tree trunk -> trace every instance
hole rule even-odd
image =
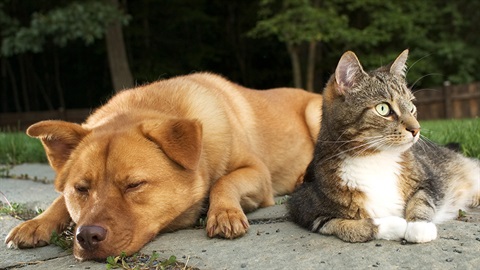
[[[292,66],[292,70],[294,85],[295,88],[302,88],[302,80],[300,62],[299,56],[297,48],[292,44],[287,42],[286,44],[290,57]]]
[[[29,95],[27,89],[27,77],[25,69],[24,62],[25,58],[24,55],[18,55],[17,57],[19,65],[21,84],[21,92],[22,94],[25,112],[29,112],[30,110]]]
[[[6,66],[6,71],[7,75],[10,79],[13,94],[13,98],[15,106],[15,112],[22,112],[22,109],[19,94],[19,90],[17,84],[15,75],[9,62],[7,61],[5,62]]]
[[[117,92],[134,86],[133,77],[130,70],[126,52],[122,29],[121,23],[118,20],[113,22],[107,27],[106,34],[106,44],[109,64],[111,75],[112,83],[115,91]],[[119,7],[119,0],[106,0],[116,7]]]
[[[314,92],[315,90],[315,68],[317,53],[316,55],[317,49],[317,44],[320,42],[312,39],[309,43],[308,49],[307,60],[306,81],[306,90],[310,92]],[[320,6],[320,0],[315,0],[311,3],[313,8],[318,9]]]
[[[322,50],[323,44],[324,43],[321,42],[317,43],[316,54],[316,63],[322,63],[323,61],[323,52]],[[320,86],[316,89],[318,89],[317,93],[322,93],[324,85],[325,85],[324,78],[321,76],[317,76],[314,81],[315,81],[317,86]],[[316,65],[315,72],[316,75],[320,74],[324,74],[325,67],[323,66],[325,65]],[[315,91],[315,86],[314,88],[314,93]]]
[[[228,17],[226,21],[226,28],[227,36],[237,61],[240,73],[241,78],[241,82],[246,85],[249,85],[250,83],[248,75],[247,58],[245,40],[241,23],[242,18],[238,13],[238,3],[235,1],[226,1],[225,3],[228,7]]]
[[[0,112],[4,112],[2,113],[8,112],[9,108],[8,104],[7,85],[7,76],[6,63],[6,59],[4,58],[0,58],[1,64],[1,79],[2,77],[1,83],[2,81],[1,90],[1,102],[2,100],[1,108],[2,108]]]
[[[55,87],[57,91],[59,102],[59,110],[63,112],[66,108],[66,104],[64,96],[64,92],[60,81],[60,66],[58,57],[57,52],[54,52],[54,77]]]
[[[46,105],[48,110],[54,110],[54,107],[51,98],[48,94],[44,85],[42,81],[37,73],[35,68],[33,65],[32,61],[28,61],[27,63],[28,67],[28,71],[31,75],[32,80],[31,85],[32,90],[34,88],[39,90],[40,94],[45,102]],[[39,101],[36,97],[35,100],[35,106],[34,110],[39,110]]]
[[[306,86],[306,90],[310,92],[314,92],[315,71],[316,51],[316,49],[317,41],[312,40],[309,43],[307,63]]]

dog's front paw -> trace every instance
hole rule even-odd
[[[207,216],[207,224],[206,228],[209,237],[220,236],[226,238],[233,239],[242,236],[247,232],[249,225],[247,217],[241,209],[231,209],[210,209]]]
[[[419,222],[408,222],[407,227],[407,229],[405,235],[405,240],[412,243],[423,243],[432,241],[432,240],[436,239],[437,235],[437,229],[435,224],[431,222],[421,221],[417,221]]]
[[[49,244],[50,238],[53,231],[56,231],[57,227],[57,224],[50,224],[44,220],[40,219],[32,219],[21,224],[12,229],[5,239],[5,243],[10,247],[23,248],[40,247]]]

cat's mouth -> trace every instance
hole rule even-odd
[[[412,145],[419,141],[420,136],[419,133],[414,136],[411,136],[410,138],[410,136],[404,139],[405,142],[403,143],[406,144]]]
[[[414,145],[417,141],[418,143],[418,141],[420,137],[420,133],[416,134],[413,138],[413,143]]]
[[[398,144],[401,146],[405,145],[409,145],[409,147],[413,146],[416,142],[417,143],[420,137],[420,132],[419,132],[414,135],[413,134],[405,135],[404,136],[403,140]]]
[[[378,147],[375,149],[382,151],[388,151],[403,152],[407,150],[413,146],[414,144],[418,142],[420,137],[418,133],[416,136],[412,136],[409,138],[404,138],[401,140],[396,139],[390,142],[385,142],[382,147]]]

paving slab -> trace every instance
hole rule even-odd
[[[361,269],[379,266],[389,269],[397,268],[416,269],[449,269],[453,268],[470,269],[476,269],[480,263],[480,241],[475,239],[480,236],[480,227],[476,224],[470,224],[458,222],[450,222],[440,227],[440,239],[430,243],[418,245],[402,245],[398,242],[390,241],[373,241],[368,243],[354,244],[346,243],[336,238],[311,233],[289,222],[283,222],[274,224],[252,225],[250,231],[246,236],[232,241],[221,239],[207,239],[203,231],[197,230],[185,230],[177,233],[160,235],[156,240],[145,247],[144,251],[154,251],[161,252],[167,255],[174,254],[178,257],[190,258],[190,265],[203,269],[330,269],[334,268],[343,269]]]
[[[8,178],[4,178],[0,177],[0,192],[2,192],[4,196],[0,196],[0,202],[6,203],[6,200],[13,203],[25,204],[26,207],[34,210],[41,209],[45,210],[55,198],[59,196],[59,193],[55,191],[53,184],[55,177],[55,173],[48,164],[22,164],[8,169]]]
[[[480,228],[478,224],[454,221],[439,226],[439,239],[427,244],[411,244],[403,245],[399,242],[382,240],[356,244],[345,243],[334,237],[323,236],[306,231],[289,222],[283,222],[271,224],[252,225],[249,233],[243,237],[235,240],[215,239],[208,239],[203,230],[183,230],[158,236],[154,241],[146,245],[141,251],[150,255],[154,250],[165,258],[175,255],[179,261],[188,262],[188,265],[202,269],[360,269],[372,268],[397,269],[477,269],[480,264],[480,241],[475,238],[480,238]],[[79,269],[105,269],[105,263],[87,262],[76,262],[72,256],[64,256],[56,259],[44,260],[28,266],[21,269]]]
[[[411,244],[403,245],[399,242],[378,240],[365,243],[354,244],[346,243],[336,238],[312,233],[288,221],[285,205],[278,205],[261,209],[247,215],[252,224],[248,233],[242,238],[231,240],[217,238],[209,239],[203,229],[187,229],[160,235],[140,251],[148,255],[154,251],[158,252],[161,258],[166,259],[172,255],[176,256],[177,260],[200,269],[360,269],[372,268],[397,269],[478,269],[480,262],[480,209],[473,210],[464,221],[450,221],[438,226],[439,237],[435,241],[424,244]],[[0,269],[14,269],[22,267],[22,269],[105,269],[106,263],[76,261],[72,255],[54,246],[22,250],[7,249],[2,243],[10,229],[22,222],[9,216],[0,216]],[[9,179],[0,179],[0,191],[11,197],[12,201],[21,200],[29,205],[38,205],[42,202],[49,204],[57,195],[51,183],[47,184],[27,180]],[[31,179],[42,171],[48,172],[47,168],[25,165],[21,169],[15,168],[18,173],[26,172]]]
[[[8,170],[9,175],[21,178],[26,178],[39,181],[52,182],[55,178],[55,173],[51,167],[47,164],[39,163],[32,163],[28,164],[23,164],[15,166]]]
[[[41,209],[45,210],[59,195],[54,188],[53,183],[49,183],[37,182],[29,180],[17,179],[4,179],[0,178],[0,190],[4,195],[6,197],[0,196],[0,201],[5,203],[6,198],[9,202],[14,203],[25,204],[26,207],[34,210]]]
[[[29,263],[34,263],[48,260],[64,256],[71,256],[70,254],[55,246],[48,246],[40,248],[32,249],[25,249],[21,250],[17,249],[10,249],[4,244],[4,240],[11,229],[12,229],[23,221],[19,220],[7,215],[0,215],[0,269],[8,268],[16,266],[22,266]]]

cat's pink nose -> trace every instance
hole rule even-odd
[[[408,128],[407,126],[406,130],[412,133],[413,137],[416,137],[419,132],[420,132],[420,128],[415,128],[417,127],[413,128]]]

